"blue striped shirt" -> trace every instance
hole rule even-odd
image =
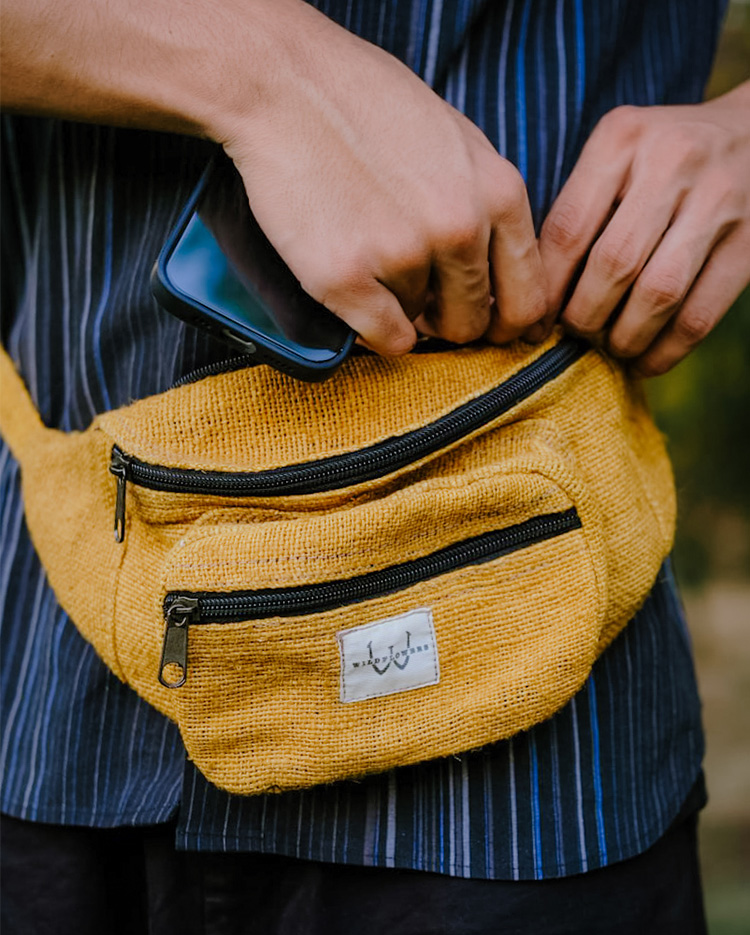
[[[600,660],[581,693],[553,719],[514,739],[473,753],[390,772],[383,776],[274,797],[233,797],[212,787],[186,760],[177,730],[109,673],[60,609],[46,582],[25,529],[18,468],[4,447],[0,452],[0,489],[3,712],[1,808],[9,814],[34,820],[94,826],[139,825],[175,819],[178,846],[201,849],[269,851],[329,861],[409,867],[471,877],[538,879],[582,872],[644,851],[670,824],[699,772],[702,752],[699,708],[687,636],[668,567],[664,569],[647,604]],[[22,117],[4,117],[3,122],[3,221],[2,340],[16,361],[47,424],[70,430],[85,427],[96,413],[164,389],[186,372],[227,355],[223,348],[159,310],[148,293],[148,270],[207,159],[207,144],[183,137]],[[617,104],[681,103],[699,99],[709,70],[724,0],[384,0],[322,0],[317,6],[345,26],[394,53],[480,126],[526,178],[534,217],[540,223],[599,117]]]

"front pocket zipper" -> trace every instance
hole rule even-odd
[[[287,617],[318,613],[392,593],[454,570],[491,561],[504,555],[583,527],[577,510],[571,509],[538,516],[509,527],[484,533],[445,547],[426,556],[348,579],[292,587],[216,593],[208,592],[169,592],[164,601],[165,632],[158,680],[169,689],[184,685],[187,677],[188,629],[191,625],[232,623],[280,616]],[[177,678],[168,679],[165,670],[169,665],[177,667]]]
[[[118,478],[114,528],[116,542],[122,542],[125,531],[126,482],[149,489],[173,493],[202,494],[226,497],[268,497],[313,494],[342,488],[389,474],[451,445],[486,425],[563,373],[590,348],[586,343],[573,339],[567,339],[549,350],[502,383],[425,426],[346,454],[255,472],[228,472],[173,468],[147,463],[124,453],[116,444],[112,449],[109,471]]]

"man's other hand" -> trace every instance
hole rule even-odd
[[[708,334],[750,280],[750,85],[749,81],[723,97],[699,105],[616,109],[601,119],[543,225],[540,247],[548,282],[550,313],[534,337],[549,329],[558,312],[570,331],[603,341],[614,356],[633,359],[635,369],[646,376],[666,372]]]

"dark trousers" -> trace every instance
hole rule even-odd
[[[468,880],[423,872],[326,864],[259,854],[203,854],[174,852],[172,827],[103,830],[60,827],[4,818],[2,826],[2,935],[256,935],[706,935],[696,843],[697,813],[680,818],[653,847],[640,856],[585,874],[557,880],[530,882]]]

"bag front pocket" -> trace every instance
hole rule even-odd
[[[595,516],[567,485],[564,469],[545,474],[511,458],[502,469],[478,471],[466,477],[432,479],[346,511],[252,525],[207,524],[194,530],[172,552],[164,583],[163,606],[166,623],[161,669],[163,683],[175,685],[177,719],[190,756],[210,780],[234,793],[297,788],[458,752],[513,734],[550,715],[583,683],[593,661],[602,620],[601,565],[595,545]]]

